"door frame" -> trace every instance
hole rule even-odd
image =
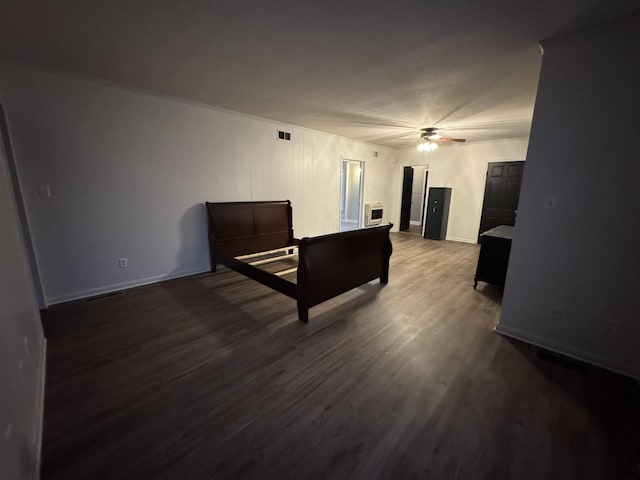
[[[429,172],[428,165],[424,172],[423,179],[423,196],[421,204],[421,210],[420,214],[421,222],[421,236],[423,236],[426,223],[426,210],[427,194],[428,188],[427,190],[428,176]]]
[[[425,167],[427,176],[424,187],[426,195],[429,177],[428,175],[430,167],[429,163],[402,163],[398,162],[397,169],[396,192],[392,195],[395,213],[396,222],[394,222],[393,231],[399,231],[402,200],[403,174],[404,167]],[[424,232],[426,209],[426,196],[423,201],[422,229],[422,233]]]
[[[413,166],[408,165],[403,167],[402,174],[402,184],[400,204],[400,208],[399,231],[403,232],[409,230],[411,226],[411,222],[410,218],[411,212],[411,203],[413,192],[414,170]],[[408,178],[408,173],[410,173]],[[402,228],[406,226],[406,228]]]
[[[428,171],[426,168],[422,173],[422,179],[421,184],[423,189],[423,193],[420,205],[420,209],[419,214],[420,222],[416,223],[410,220],[411,225],[423,227],[425,216],[426,192],[426,185],[428,178]],[[414,182],[415,180],[415,166],[411,166],[414,170]],[[413,188],[412,190],[412,196],[413,194]]]
[[[348,156],[341,156],[340,169],[339,202],[338,217],[338,231],[342,231],[342,223],[343,195],[344,194],[343,187],[343,175],[345,163],[350,162],[359,163],[361,168],[360,172],[359,191],[359,203],[357,228],[363,228],[364,208],[364,192],[365,170],[365,161]]]

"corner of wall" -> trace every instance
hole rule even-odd
[[[36,420],[36,425],[34,425],[34,429],[33,446],[31,462],[31,478],[34,480],[40,479],[40,475],[42,451],[44,408],[45,396],[46,374],[47,340],[43,336],[41,346],[41,354],[37,374],[38,377],[34,417]]]

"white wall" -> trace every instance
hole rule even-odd
[[[5,159],[0,145],[0,240],[0,478],[8,480],[36,478],[38,472],[44,373],[44,340],[38,310],[29,275],[24,249],[20,235],[16,210]]]
[[[640,289],[637,282],[640,269],[640,165],[637,142],[640,116],[640,70],[638,61],[640,21],[638,17],[628,21],[544,43],[544,55],[516,226],[498,331],[591,362],[640,378]]]
[[[46,299],[53,303],[209,269],[204,201],[291,199],[293,206],[296,237],[337,231],[339,223],[340,177],[341,156],[366,162],[364,201],[388,201],[387,182],[395,154],[394,150],[288,125],[85,80],[0,63],[0,87],[13,140],[20,179]],[[292,132],[290,142],[275,139],[277,128]],[[38,185],[50,185],[51,197],[38,196]],[[119,257],[128,257],[129,268],[118,268]]]
[[[427,187],[452,187],[452,194],[446,240],[476,243],[479,229],[485,185],[487,166],[488,162],[524,160],[527,147],[527,139],[513,140],[473,144],[442,146],[435,151],[425,154],[412,147],[401,150],[398,155],[399,161],[394,167],[393,212],[394,224],[398,225],[402,186],[402,168],[408,165],[429,165]]]

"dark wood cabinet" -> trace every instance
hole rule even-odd
[[[495,285],[504,286],[506,277],[513,234],[513,226],[501,225],[482,233],[480,237],[481,248],[478,260],[476,273],[474,279],[474,290],[477,286],[478,281],[483,281]]]

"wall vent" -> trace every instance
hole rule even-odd
[[[291,141],[291,133],[278,130],[277,133],[277,138],[281,140]]]

